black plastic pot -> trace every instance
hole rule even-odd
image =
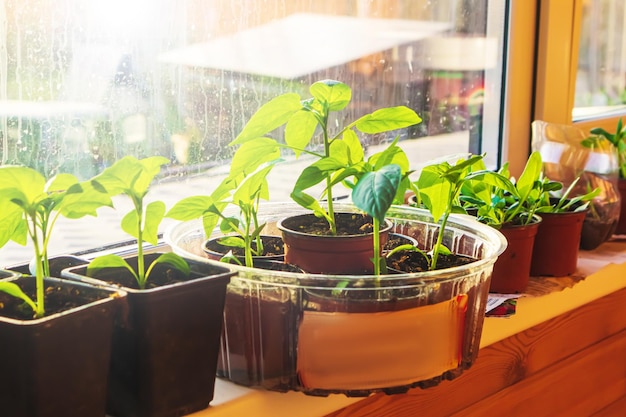
[[[108,413],[115,416],[157,417],[180,416],[206,408],[213,397],[219,342],[222,326],[225,291],[233,273],[226,268],[190,261],[192,276],[178,283],[142,290],[123,287],[128,293],[128,322],[116,325],[114,332],[107,406]],[[86,266],[64,270],[63,275],[69,278],[109,285],[128,278],[129,272],[121,268],[102,269],[94,278],[85,278]],[[164,264],[158,264],[152,274],[173,274],[180,273]],[[146,265],[150,264],[160,253],[146,255]],[[129,257],[128,261],[136,269],[136,257]],[[154,275],[148,279],[156,279]]]
[[[64,296],[76,298],[85,305],[39,319],[21,320],[0,317],[0,355],[3,359],[0,363],[0,415],[14,417],[70,417],[103,416],[105,412],[106,393],[113,324],[116,315],[120,312],[124,297],[121,291],[93,287],[85,284],[50,278],[45,278],[46,287],[53,286],[61,288]],[[23,289],[35,288],[35,277],[23,277],[16,280]],[[0,292],[0,301],[3,305],[20,302],[6,294]],[[85,301],[96,297],[98,301]]]

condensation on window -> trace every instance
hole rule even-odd
[[[49,175],[59,172],[72,172],[84,177],[93,175],[121,156],[131,154],[140,157],[157,154],[171,157],[173,172],[201,171],[227,162],[233,151],[228,145],[252,113],[273,96],[292,90],[306,96],[308,84],[319,79],[338,79],[352,86],[354,93],[353,103],[341,117],[348,119],[379,107],[404,104],[416,110],[425,122],[400,134],[403,140],[463,131],[480,142],[482,105],[485,99],[484,71],[496,61],[498,40],[486,37],[487,8],[485,0],[443,1],[409,0],[384,1],[242,0],[109,0],[101,3],[88,0],[1,0],[0,9],[0,129],[2,133],[2,164],[27,164]],[[390,139],[386,137],[362,138],[367,145]]]
[[[488,151],[488,158],[496,159],[499,138],[504,20],[504,9],[485,0],[83,0],[0,0],[0,156],[2,164],[23,164],[37,169],[49,177],[60,172],[72,173],[85,180],[123,156],[163,155],[171,160],[159,184],[187,183],[190,177],[209,177],[223,173],[234,150],[229,144],[263,102],[285,92],[296,92],[308,98],[308,85],[320,79],[337,79],[353,87],[352,104],[337,116],[336,125],[384,106],[407,105],[423,118],[422,124],[391,134],[360,138],[368,151],[399,136],[401,146],[417,145],[410,155],[413,164],[451,153]],[[169,192],[174,197],[211,192],[205,182],[201,187],[160,189],[160,198]],[[77,250],[65,245],[73,239],[60,238],[50,250],[57,253]],[[294,175],[277,175],[269,180],[289,188]],[[87,240],[73,244],[94,246]],[[286,162],[295,156],[284,154]]]
[[[574,110],[574,118],[579,119],[604,113],[614,110],[623,111],[626,104],[626,5],[623,0],[587,0],[583,4],[580,41]]]

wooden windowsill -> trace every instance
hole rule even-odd
[[[257,417],[270,416],[275,417],[288,416],[311,417],[326,416],[400,416],[403,409],[409,415],[444,416],[472,405],[478,414],[465,413],[460,415],[488,415],[481,400],[490,397],[489,404],[496,404],[491,397],[508,395],[521,401],[541,384],[562,383],[571,377],[554,367],[566,357],[572,361],[572,372],[586,372],[585,361],[600,354],[611,355],[622,352],[618,366],[609,363],[607,371],[617,372],[617,381],[602,394],[609,400],[626,394],[626,372],[621,372],[626,365],[623,353],[626,343],[626,239],[615,239],[592,251],[581,251],[577,273],[570,277],[560,278],[532,278],[527,294],[518,300],[516,315],[508,318],[486,318],[481,341],[481,350],[475,365],[454,381],[447,381],[434,388],[425,390],[415,389],[406,394],[393,396],[377,395],[366,398],[348,398],[342,395],[334,395],[324,398],[308,396],[300,393],[279,393],[242,387],[223,380],[217,380],[215,398],[208,409],[192,414],[191,417],[215,417],[253,414]],[[597,344],[599,353],[584,353],[581,351]],[[582,404],[580,410],[591,410],[594,406]],[[555,409],[560,410],[561,404],[554,404]],[[512,392],[513,387],[522,393]],[[533,404],[527,400],[524,405]]]

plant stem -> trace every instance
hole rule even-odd
[[[379,231],[380,223],[377,217],[373,217],[373,248],[374,252],[373,256],[374,270],[374,275],[379,276],[381,272],[380,269],[380,229]],[[380,287],[380,282],[378,278],[375,281],[376,287]]]
[[[45,274],[43,262],[44,261],[43,257],[45,253],[42,253],[38,236],[36,222],[36,214],[32,216],[31,223],[32,231],[29,231],[34,245],[35,258],[36,296],[36,306],[35,317],[39,318],[43,317],[45,313],[44,288],[44,276]]]
[[[337,232],[335,220],[332,187],[332,180],[329,175],[326,179],[326,189],[329,223],[331,234],[335,236]],[[329,112],[327,103],[324,103],[323,114],[319,115],[315,113],[318,120],[322,128],[323,134],[325,156],[330,157],[330,142],[328,132],[328,116]]]
[[[134,198],[134,202],[137,214],[137,280],[139,289],[145,289],[146,279],[144,258],[143,243],[143,227],[142,229],[143,212],[142,208],[143,206],[142,202],[135,199]]]

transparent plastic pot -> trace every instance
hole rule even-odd
[[[231,265],[238,273],[228,285],[218,375],[241,385],[261,387],[275,391],[299,391],[313,395],[340,393],[350,396],[367,396],[374,392],[399,393],[416,386],[425,387],[434,386],[445,379],[453,379],[471,366],[477,357],[493,265],[506,246],[506,239],[495,229],[477,222],[471,216],[450,217],[443,241],[452,252],[473,257],[477,261],[461,266],[419,273],[382,275],[335,275],[296,273]],[[425,210],[404,206],[393,206],[387,216],[395,223],[392,231],[417,239],[420,249],[429,250],[435,242],[439,228]],[[177,254],[211,263],[201,250],[206,237],[200,220],[176,224],[165,233],[165,240]],[[278,234],[274,224],[283,217],[306,212],[294,203],[273,203],[260,207],[260,222],[267,222],[266,234]],[[335,211],[357,211],[351,204],[336,204]]]

